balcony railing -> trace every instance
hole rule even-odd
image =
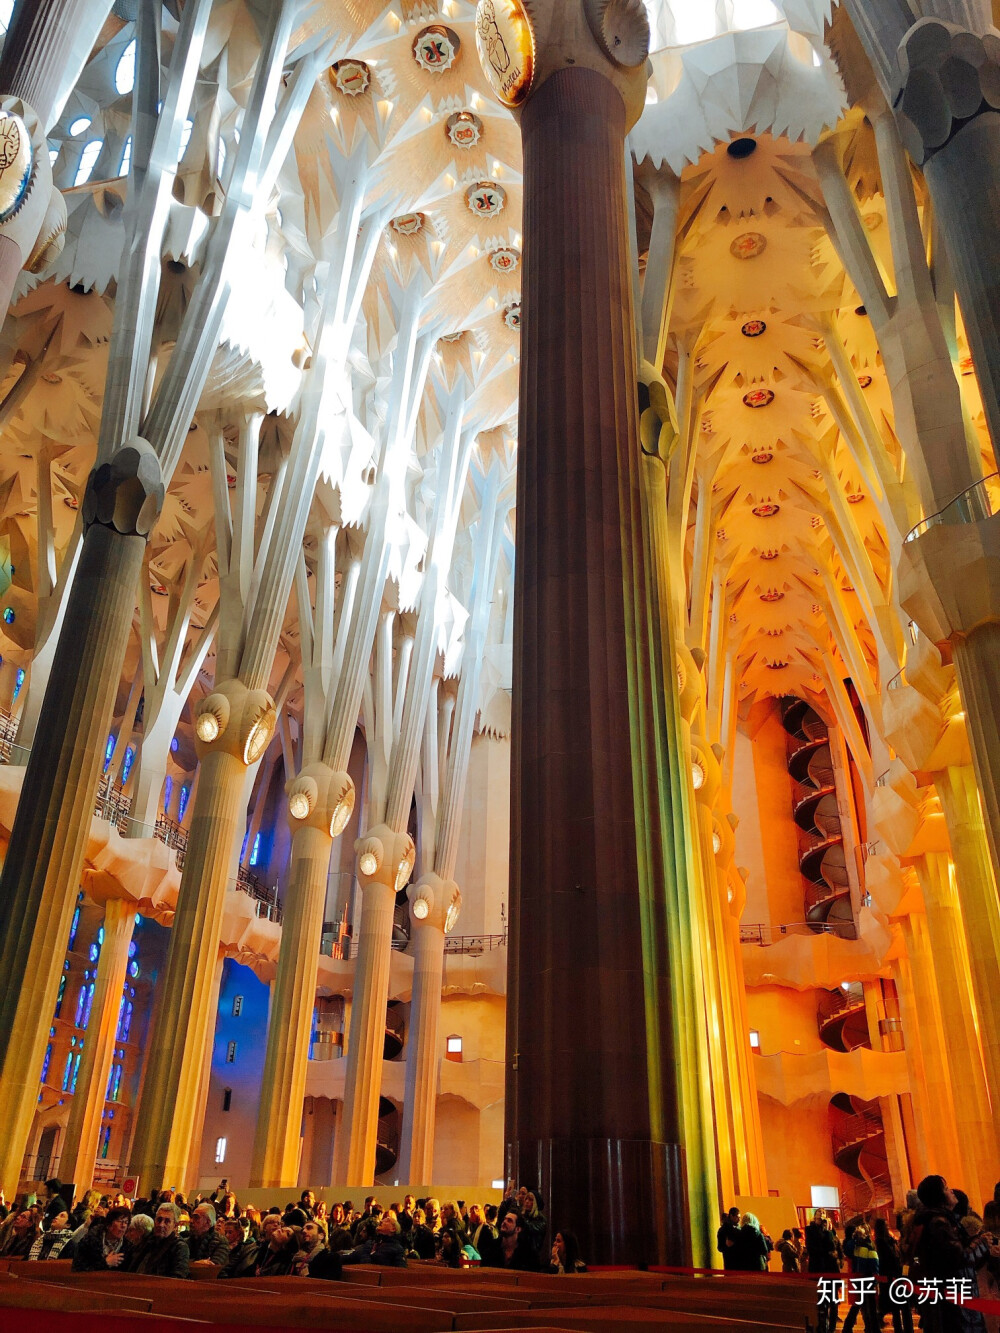
[[[740,923],[740,943],[760,945],[765,947],[778,943],[787,936],[827,934],[846,939],[855,939],[855,931],[853,922],[846,921],[832,924],[819,922],[813,923],[801,922],[773,925],[762,923]]]
[[[975,483],[960,494],[939,512],[926,518],[912,528],[905,538],[904,544],[918,539],[933,527],[940,525],[947,526],[974,523],[992,516],[995,512],[994,498],[990,491],[1000,486],[1000,473],[996,472]]]
[[[484,934],[482,935],[456,936],[449,935],[445,937],[445,953],[479,956],[505,946],[507,942],[507,934]],[[333,958],[354,959],[358,956],[360,942],[356,939],[346,938],[340,943],[329,941],[321,948],[321,952]],[[410,941],[405,939],[394,939],[391,946],[394,951],[405,952]]]

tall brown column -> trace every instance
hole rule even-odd
[[[572,1218],[588,1256],[598,1263],[679,1261],[687,1251],[686,1206],[669,1019],[662,1009],[670,978],[656,906],[656,865],[649,862],[640,809],[658,806],[657,772],[634,778],[650,717],[641,710],[647,698],[646,626],[640,623],[644,579],[638,467],[636,375],[631,287],[628,276],[624,165],[625,103],[611,76],[589,67],[558,68],[529,96],[520,114],[524,157],[524,261],[514,658],[514,698],[506,1130],[510,1175],[542,1189],[551,1218]]]
[[[162,504],[163,490],[158,460],[146,443],[136,439],[91,474],[84,501],[86,533],[45,698],[46,716],[58,718],[62,725],[40,729],[30,754],[0,882],[0,1167],[0,1185],[10,1193],[16,1191],[22,1156],[37,1102],[39,1075],[77,893],[110,717],[127,644],[145,541]]]

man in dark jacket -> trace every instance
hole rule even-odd
[[[957,1198],[942,1175],[927,1176],[918,1186],[917,1193],[921,1207],[915,1216],[910,1237],[911,1253],[911,1276],[918,1280],[929,1280],[942,1284],[957,1282],[963,1285],[968,1298],[978,1296],[978,1271],[991,1255],[1000,1255],[1000,1251],[990,1245],[989,1238],[983,1235],[970,1238],[956,1217]],[[921,1327],[928,1333],[985,1333],[986,1326],[982,1314],[962,1304],[945,1301],[921,1304]]]
[[[191,1216],[189,1248],[191,1262],[209,1261],[221,1268],[227,1264],[229,1259],[229,1246],[225,1236],[216,1231],[216,1213],[212,1204],[202,1203],[194,1211]]]
[[[188,1246],[178,1234],[177,1229],[180,1218],[180,1210],[175,1203],[164,1203],[157,1208],[152,1234],[136,1248],[122,1266],[124,1271],[182,1278],[189,1276],[190,1256]]]
[[[523,1220],[518,1212],[507,1211],[500,1225],[499,1242],[498,1248],[489,1262],[483,1257],[484,1266],[508,1268],[521,1271],[539,1271],[540,1264],[529,1239],[523,1228]]]
[[[736,1250],[740,1229],[740,1210],[736,1207],[731,1207],[725,1217],[717,1233],[717,1250],[723,1257],[723,1268],[729,1270],[735,1268]]]
[[[405,1251],[401,1240],[399,1223],[391,1213],[384,1213],[381,1218],[377,1231],[373,1238],[340,1256],[342,1264],[375,1264],[394,1267],[406,1267]]]

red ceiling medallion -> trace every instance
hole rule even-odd
[[[754,338],[761,336],[766,330],[767,325],[763,319],[756,318],[746,321],[741,327],[741,332],[745,337]]]
[[[496,216],[502,211],[506,203],[506,192],[502,187],[491,182],[477,182],[466,191],[465,199],[469,210],[475,215],[487,218]]]
[[[151,582],[150,587],[151,591],[158,596],[168,596],[168,590],[166,586],[158,582]]]
[[[756,516],[764,518],[775,516],[780,510],[780,504],[771,501],[767,501],[754,506],[751,512]]]
[[[78,510],[79,506],[79,500],[74,496],[66,496],[64,499],[64,504],[73,511]]]
[[[772,662],[765,662],[766,667],[771,670],[778,670],[786,668],[789,664],[783,661],[776,661]]]
[[[506,307],[503,312],[503,319],[506,326],[513,331],[519,331],[521,322],[521,306],[520,302],[514,302]]]
[[[765,250],[767,243],[766,237],[758,232],[746,232],[736,237],[731,244],[730,253],[739,260],[746,260],[757,257]]]
[[[775,589],[771,589],[759,594],[760,601],[771,603],[777,602],[783,599],[785,595],[783,591]]]
[[[861,502],[865,499],[865,494],[859,491],[848,494],[847,499],[850,504],[857,504]]]
[[[479,117],[470,111],[464,110],[448,116],[445,126],[446,134],[454,146],[467,149],[471,148],[478,144],[483,134],[483,124]]]
[[[759,558],[766,561],[777,559],[780,553],[777,549],[771,548],[760,552],[759,553]]]
[[[756,464],[761,465],[769,463],[773,460],[774,455],[772,451],[766,449],[757,451],[751,455],[751,461]]]
[[[518,251],[509,247],[502,247],[490,252],[489,261],[494,271],[505,276],[513,273],[517,269],[520,257]]]
[[[367,91],[371,82],[371,73],[368,65],[357,59],[344,59],[334,63],[330,70],[331,81],[340,93],[347,96],[357,96]]]
[[[451,68],[457,58],[461,44],[458,35],[452,30],[442,25],[432,25],[419,32],[413,43],[413,54],[418,65],[429,72],[441,73]]]
[[[863,389],[868,388],[872,382],[872,378],[870,375],[865,374],[858,376],[858,380],[859,386]]]
[[[764,408],[773,402],[775,396],[773,390],[766,388],[756,388],[743,395],[742,401],[745,406],[752,409]]]
[[[389,226],[398,234],[404,236],[416,234],[422,230],[426,221],[424,213],[414,212],[397,216],[389,221]]]

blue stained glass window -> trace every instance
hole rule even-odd
[[[134,979],[138,977],[140,969],[138,963],[133,959],[129,964],[129,975]]]
[[[72,1051],[67,1054],[61,1086],[61,1090],[65,1092],[69,1089],[70,1080],[72,1075],[74,1055]]]
[[[42,1067],[40,1080],[43,1084],[47,1080],[49,1072],[53,1050],[53,1044],[50,1042],[47,1047]]]
[[[94,982],[90,982],[87,988],[87,992],[83,1015],[83,1021],[79,1026],[86,1030],[90,1018],[95,986]]]
[[[73,1067],[69,1090],[71,1093],[75,1093],[76,1089],[81,1058],[81,1054],[78,1053],[73,1056]]]
[[[87,995],[87,986],[83,985],[80,989],[74,1019],[74,1025],[78,1027],[83,1026],[83,1016]]]
[[[179,747],[179,743],[178,738],[174,737],[171,741],[170,749],[172,753],[176,753]]]
[[[58,1018],[60,1014],[65,992],[67,976],[64,970],[60,978],[60,982],[55,1010],[55,1017]]]
[[[255,836],[250,858],[250,866],[257,866],[260,852],[261,835],[259,831]]]
[[[137,952],[138,946],[134,940],[129,943],[128,955],[130,959],[134,958]]]
[[[117,1062],[113,1067],[111,1091],[110,1101],[118,1101],[123,1072],[123,1066]]]
[[[126,994],[123,994],[120,1003],[118,1020],[116,1030],[116,1040],[123,1040],[122,1033],[122,1025],[125,1013],[126,999]]]
[[[99,946],[96,942],[90,945],[89,956],[91,962],[97,962],[100,950]]]
[[[105,937],[105,933],[103,925],[98,929],[97,938],[97,942],[99,946],[103,945]]]
[[[3,622],[9,625],[13,623],[16,617],[14,609],[10,606],[4,607],[3,616]]]
[[[106,747],[104,761],[104,771],[106,772],[112,759],[116,744],[116,735],[109,735]]]
[[[164,792],[163,808],[165,812],[169,810],[172,795],[173,779],[169,774],[165,779]]]
[[[15,686],[13,694],[13,700],[17,699],[23,685],[25,677],[25,673],[22,668],[18,668],[15,680]]]
[[[122,776],[121,780],[123,786],[127,783],[135,757],[135,746],[127,747],[123,763]]]
[[[109,1125],[103,1128],[101,1140],[100,1155],[102,1159],[106,1159],[108,1155],[111,1133],[111,1126]]]
[[[74,912],[68,944],[68,948],[73,949],[80,921],[80,909],[78,905]]]
[[[128,1042],[133,1013],[133,1005],[129,1002],[125,1008],[125,1014],[121,1026],[119,1040]]]
[[[241,847],[240,857],[239,859],[241,863],[244,860],[249,839],[249,829],[244,837]]]
[[[178,808],[178,821],[183,822],[190,795],[190,785],[186,783],[181,787]]]

